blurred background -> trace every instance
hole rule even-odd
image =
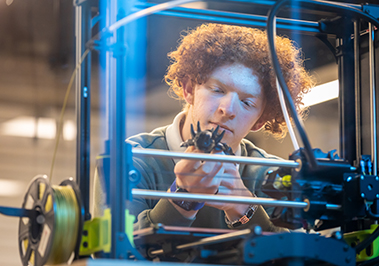
[[[51,167],[58,121],[64,98],[70,78],[75,67],[75,11],[72,1],[58,0],[0,0],[0,206],[20,207],[29,182],[38,174],[49,174]],[[181,104],[167,95],[167,87],[162,80],[169,62],[166,54],[175,49],[182,31],[199,25],[203,21],[154,15],[147,19],[147,55],[139,60],[147,61],[145,109],[141,115],[145,116],[144,125],[139,123],[137,128],[142,131],[149,131],[158,126],[169,124],[181,108]],[[339,148],[338,102],[335,98],[310,107],[309,114],[305,123],[312,145],[326,151]],[[64,119],[64,125],[58,149],[52,180],[52,184],[57,185],[63,180],[76,175],[76,141],[75,88],[70,93]],[[303,50],[306,67],[312,72],[319,85],[337,80],[337,66],[332,52],[316,37],[287,32],[278,32],[294,39]],[[99,96],[99,79],[98,55],[95,51],[92,55],[92,64],[91,91],[92,95],[91,112],[91,176],[93,176],[95,157],[103,151],[104,129],[102,118],[104,99]],[[21,265],[18,252],[18,219],[0,215],[0,258],[2,265],[14,266]],[[255,144],[273,154],[286,158],[294,150],[288,137],[280,142],[262,133],[258,132],[248,136]],[[255,14],[267,12],[249,3],[240,4],[222,3],[212,1],[192,3],[190,7],[217,9]],[[294,14],[295,18],[309,20],[324,17],[321,11],[313,14]],[[348,1],[353,4],[360,1]],[[334,89],[339,89],[335,84]]]

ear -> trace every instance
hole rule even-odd
[[[193,85],[192,84],[191,80],[189,78],[185,78],[182,82],[183,86],[183,94],[184,98],[188,104],[192,105],[194,101],[194,95],[195,89]]]
[[[251,130],[254,131],[259,131],[266,123],[265,118],[264,120],[262,116],[261,116],[256,123],[252,126]]]

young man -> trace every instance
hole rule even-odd
[[[203,152],[191,146],[187,148],[180,147],[181,143],[191,138],[191,123],[196,130],[198,121],[202,130],[214,129],[218,126],[225,132],[222,142],[228,144],[236,155],[265,158],[276,158],[255,146],[244,138],[249,132],[263,129],[278,136],[285,135],[285,124],[277,95],[275,78],[269,55],[266,33],[260,30],[235,26],[212,24],[206,24],[197,28],[184,37],[178,49],[170,54],[173,63],[169,68],[165,79],[178,98],[185,101],[184,110],[175,117],[173,124],[127,139],[134,147],[198,153]],[[137,188],[157,190],[166,190],[171,193],[184,192],[253,197],[256,189],[260,187],[268,168],[263,166],[188,160],[178,160],[145,157],[133,158],[135,167],[141,174],[141,181]],[[162,199],[158,201],[136,197],[128,208],[137,218],[135,230],[159,223],[170,225],[215,228],[246,228],[258,223],[264,231],[281,231],[285,229],[274,227],[262,206],[241,204],[184,201]],[[296,106],[300,111],[301,98],[312,86],[312,80],[303,67],[299,52],[292,44],[289,39],[277,37],[277,50],[282,69]]]

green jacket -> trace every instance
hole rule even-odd
[[[199,210],[197,216],[193,219],[189,219],[182,216],[172,205],[167,199],[162,199],[158,200],[135,197],[128,208],[133,215],[137,216],[137,220],[134,226],[134,230],[136,230],[148,227],[152,224],[160,223],[165,225],[198,227],[211,228],[228,228],[225,222],[223,211],[218,209],[206,206]],[[134,157],[134,166],[141,174],[141,180],[136,188],[145,189],[166,191],[175,179],[173,159],[148,157]],[[166,139],[167,126],[156,129],[150,133],[139,134],[128,139],[127,140],[133,147],[168,150]],[[240,164],[239,171],[245,185],[249,190],[262,197],[262,194],[257,188],[260,188],[265,175],[269,168],[262,166]],[[238,229],[244,229],[250,227],[254,224],[260,225],[264,231],[278,232],[287,230],[282,228],[276,227],[272,224],[265,210],[260,206],[250,221],[246,224],[239,227]],[[278,159],[276,156],[270,155],[263,150],[258,148],[249,141],[244,139],[240,142],[241,148],[241,156],[245,156],[263,158]]]

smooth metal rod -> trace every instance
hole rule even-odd
[[[227,240],[232,240],[242,238],[240,237],[248,235],[252,232],[251,231],[250,229],[246,229],[242,230],[236,231],[229,233],[227,233],[220,235],[204,238],[198,241],[186,244],[184,244],[176,246],[176,249],[180,250],[189,248],[202,246],[205,245],[215,244]],[[160,250],[155,250],[150,252],[151,255],[157,255],[164,254],[164,250],[162,249],[158,249]]]
[[[137,189],[132,189],[132,196],[139,196],[151,199],[159,199],[163,198],[170,199],[177,199],[199,201],[225,202],[230,203],[255,204],[267,206],[281,207],[300,208],[304,208],[308,206],[308,203],[304,202],[277,200],[272,198],[250,197],[237,196],[225,195],[213,195],[197,193],[170,193],[162,191],[151,190]],[[331,210],[341,210],[341,205],[333,204],[326,204],[326,209]]]
[[[361,87],[360,72],[361,74],[360,67],[360,22],[356,18],[354,21],[354,63],[355,85],[355,121],[356,143],[355,142],[356,150],[356,156],[355,160],[358,162],[360,159],[362,152],[362,138],[361,115]]]
[[[199,9],[180,7],[174,7],[174,8],[157,12],[158,15],[162,15],[178,17],[183,17],[193,19],[197,19],[210,21],[216,23],[220,22],[242,24],[254,27],[265,27],[267,18],[266,16],[232,12],[228,11],[228,12],[219,10]],[[305,34],[317,35],[318,34],[323,33],[320,29],[318,21],[311,21],[282,18],[277,18],[277,28],[284,30],[294,30],[299,31]],[[261,0],[247,0],[237,1],[231,0],[234,2],[248,3],[252,5],[256,4],[268,6],[273,6],[277,1]],[[157,5],[155,4],[142,2],[144,3],[137,3],[135,6],[136,9],[142,9]],[[343,3],[346,6],[362,9],[360,5],[347,4]]]
[[[255,165],[275,166],[280,167],[284,167],[295,168],[299,167],[299,163],[294,161],[286,160],[266,159],[256,158],[237,156],[224,155],[199,153],[190,153],[172,152],[164,150],[148,149],[133,148],[132,151],[133,155],[138,156],[138,155],[145,156],[149,156],[173,158],[183,159],[202,160],[223,162],[236,163],[241,163]]]
[[[370,105],[371,131],[371,152],[373,167],[373,175],[377,175],[377,140],[376,142],[377,134],[376,108],[375,77],[375,69],[374,46],[374,36],[373,27],[371,23],[369,23],[369,59],[370,81]]]
[[[254,204],[268,206],[287,207],[296,208],[304,208],[309,205],[305,202],[301,202],[278,200],[269,198],[251,197],[234,196],[226,195],[214,195],[195,193],[170,193],[162,191],[149,190],[139,189],[132,189],[132,196],[139,196],[151,199],[159,199],[163,198],[170,199],[177,199],[197,201],[227,202],[228,203]]]

